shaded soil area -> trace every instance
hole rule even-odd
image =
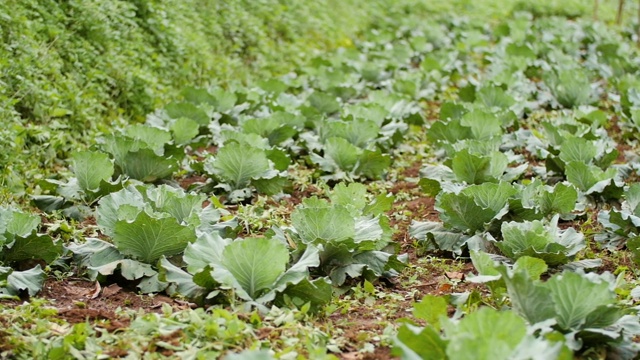
[[[50,300],[49,306],[58,310],[58,317],[72,324],[88,321],[97,324],[110,331],[128,327],[130,318],[117,314],[120,309],[141,310],[145,312],[155,312],[160,313],[163,304],[167,304],[177,310],[191,308],[193,304],[161,295],[139,295],[132,290],[123,288],[116,284],[103,287],[97,282],[92,282],[82,279],[69,278],[64,280],[56,280],[50,279],[46,281],[38,297]],[[4,305],[15,306],[22,303],[18,301],[5,301]]]
[[[411,182],[403,181],[399,181],[390,188],[389,192],[395,195],[397,199],[402,199],[394,201],[393,207],[387,214],[390,220],[390,224],[394,231],[393,239],[400,244],[402,251],[410,253],[410,262],[415,259],[414,252],[415,245],[409,234],[409,229],[413,221],[439,221],[439,213],[434,209],[435,202],[434,198],[425,196],[418,184]]]

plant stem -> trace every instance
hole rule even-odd
[[[617,25],[621,25],[622,24],[623,16],[623,12],[625,4],[625,0],[619,0],[619,4],[617,13],[616,18],[616,23]]]

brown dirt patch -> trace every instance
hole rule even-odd
[[[618,143],[616,147],[616,149],[618,152],[618,156],[614,163],[621,164],[627,163],[626,156],[626,152],[633,150],[633,147],[628,144],[624,143]]]
[[[398,319],[409,318],[421,325],[425,325],[423,321],[415,319],[412,314],[413,303],[418,302],[426,295],[444,296],[456,293],[478,291],[484,295],[488,294],[488,290],[482,285],[467,281],[467,274],[476,272],[471,262],[449,259],[423,258],[417,261],[410,262],[411,266],[390,284],[381,282],[375,285],[378,290],[376,295],[370,295],[369,298],[375,298],[375,302],[369,303],[363,299],[356,301],[351,299],[348,311],[337,311],[330,315],[329,319],[335,328],[341,329],[345,343],[341,346],[342,353],[337,356],[342,359],[392,359],[390,347],[382,346],[371,340],[374,336],[382,334],[386,326],[390,324],[398,324]],[[366,341],[375,344],[375,351],[371,353],[361,352]],[[378,295],[391,293],[402,298],[392,299]],[[451,315],[455,310],[453,306],[448,307]]]
[[[389,190],[389,192],[395,195],[399,194],[400,193],[407,193],[413,195],[417,194],[416,193],[416,189],[418,189],[418,184],[413,182],[401,181],[397,181]]]
[[[178,180],[179,185],[185,190],[189,190],[196,186],[205,184],[207,181],[207,177],[201,175],[193,174]]]
[[[414,221],[439,221],[439,213],[434,209],[435,202],[434,198],[425,196],[419,186],[415,182],[398,181],[388,191],[398,197],[396,198],[405,198],[408,200],[400,200],[395,202],[392,208],[387,214],[390,220],[390,224],[394,230],[393,239],[401,245],[402,251],[410,253],[410,262],[415,258],[413,242],[408,233],[410,225]]]
[[[423,164],[424,163],[420,160],[413,162],[410,167],[404,169],[401,173],[401,175],[405,178],[418,178],[420,175],[420,170]]]
[[[303,188],[298,185],[296,185],[291,193],[289,198],[286,199],[287,204],[293,207],[300,204],[303,200],[310,197],[315,196],[321,195],[322,191],[313,185],[308,185]]]
[[[369,353],[349,352],[338,354],[338,358],[345,360],[376,360],[395,359],[399,359],[399,357],[393,356],[391,354],[391,349],[387,347],[376,347],[373,353]]]
[[[103,287],[96,282],[92,282],[82,279],[75,279],[71,278],[63,280],[47,280],[41,292],[38,297],[50,300],[50,305],[58,310],[58,316],[70,323],[89,321],[93,323],[99,322],[110,331],[128,326],[130,319],[121,317],[116,314],[117,309],[129,309],[160,313],[163,304],[168,304],[176,309],[182,309],[193,307],[193,304],[170,298],[163,295],[140,295],[131,290],[123,288],[116,284]]]
[[[441,102],[439,101],[424,101],[423,103],[424,105],[425,115],[427,119],[432,121],[436,121],[440,119],[440,114]]]

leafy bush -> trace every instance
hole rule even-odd
[[[488,282],[492,291],[504,286],[511,301],[512,309],[531,325],[537,324],[547,329],[542,332],[558,331],[563,334],[566,346],[575,351],[588,347],[606,345],[610,354],[617,353],[623,358],[633,359],[638,350],[638,346],[632,343],[632,339],[640,332],[640,324],[636,315],[629,314],[616,303],[616,282],[614,276],[607,272],[601,275],[590,273],[567,271],[552,275],[546,282],[539,279],[546,270],[546,266],[542,260],[525,257],[520,258],[512,267],[494,263],[485,253],[472,253],[472,260],[479,273],[478,282]]]
[[[394,352],[404,359],[499,359],[558,359],[562,348],[562,343],[536,337],[530,332],[525,320],[512,311],[500,311],[485,307],[478,310],[466,316],[460,320],[450,320],[446,318],[446,302],[441,298],[425,297],[421,303],[414,305],[414,313],[421,319],[430,321],[430,325],[423,327],[407,324],[401,326],[396,337]],[[433,306],[423,316],[419,310],[429,305]],[[439,302],[445,306],[437,306]],[[485,325],[491,324],[491,329]],[[535,353],[538,357],[531,357]]]
[[[45,279],[45,275],[41,266],[52,262],[60,256],[63,250],[62,242],[53,240],[49,235],[38,234],[37,229],[41,221],[39,216],[29,214],[9,208],[0,207],[0,265],[8,265],[7,267],[0,266],[0,297],[9,297],[19,295],[21,290],[26,290],[31,296],[40,291]],[[19,271],[14,269],[30,267],[27,271]],[[34,262],[38,264],[33,266]]]
[[[514,222],[508,222],[502,223],[502,241],[497,242],[496,245],[502,252],[506,256],[513,260],[515,260],[523,256],[528,256],[542,259],[549,265],[553,266],[567,263],[582,249],[586,246],[583,235],[577,232],[572,228],[568,228],[564,230],[559,230],[557,226],[558,218],[557,214],[548,224],[537,220],[522,223]]]
[[[595,240],[602,243],[611,250],[626,246],[634,253],[634,259],[638,264],[640,261],[640,184],[634,182],[624,193],[624,199],[619,209],[603,210],[598,213],[598,221],[603,227],[603,231],[595,236]]]
[[[40,0],[7,0],[0,5],[0,38],[0,105],[0,130],[3,138],[13,140],[0,144],[0,167],[12,190],[17,193],[24,191],[24,178],[33,178],[40,163],[50,165],[80,147],[91,143],[95,133],[125,120],[141,121],[147,113],[175,98],[183,87],[234,83],[273,74],[284,74],[313,50],[351,46],[351,38],[378,21],[391,7],[402,10],[403,2],[385,1],[364,5],[361,0],[340,1],[326,0],[310,3],[270,0],[257,3],[247,0],[220,1],[178,0],[149,2],[141,0],[129,1],[108,0],[99,2]],[[27,149],[32,158],[8,156]]]
[[[145,292],[162,291],[168,284],[158,281],[156,264],[160,258],[181,255],[190,243],[194,242],[201,234],[222,231],[229,225],[233,226],[233,222],[225,223],[221,222],[222,211],[214,209],[210,205],[203,208],[205,196],[186,193],[180,189],[163,185],[158,187],[148,186],[130,186],[100,199],[96,214],[97,223],[102,233],[109,237],[113,243],[91,237],[83,244],[72,244],[70,248],[80,266],[86,269],[90,278],[95,279],[99,276],[105,277],[119,271],[122,276],[129,280],[145,279],[139,286]]]
[[[587,74],[583,71],[575,69],[573,70],[559,70],[555,72],[547,72],[545,78],[545,82],[560,105],[566,108],[573,108],[582,105],[587,105],[593,101],[593,96],[591,86],[591,82]]]

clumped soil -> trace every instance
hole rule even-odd
[[[115,283],[104,287],[97,282],[92,282],[84,279],[74,278],[68,278],[61,280],[48,279],[37,297],[49,300],[48,306],[53,307],[58,311],[58,317],[72,324],[88,321],[100,325],[110,331],[125,328],[129,325],[129,318],[118,314],[120,309],[128,309],[160,313],[163,304],[167,304],[177,310],[193,307],[193,304],[168,297],[164,295],[140,295],[130,289],[124,288]],[[13,305],[17,305],[20,303],[14,300]]]

